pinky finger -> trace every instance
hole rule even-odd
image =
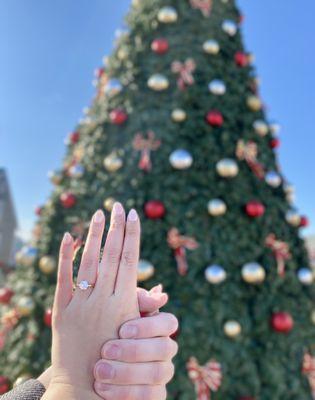
[[[73,264],[74,244],[72,236],[67,232],[64,236],[60,246],[59,259],[58,273],[56,290],[55,297],[54,308],[54,312],[57,313],[61,311],[67,307],[72,298],[73,282],[72,276],[73,270]]]

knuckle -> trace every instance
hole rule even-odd
[[[139,232],[139,230],[138,225],[133,223],[132,224],[128,223],[130,224],[127,224],[126,229],[126,234],[130,236],[137,236]]]
[[[122,259],[123,263],[128,267],[133,267],[136,263],[136,256],[134,252],[130,250],[127,250],[123,252]]]
[[[164,370],[162,366],[162,363],[154,363],[151,368],[151,374],[152,384],[158,384],[163,380]]]
[[[117,248],[113,248],[109,250],[108,255],[109,264],[112,266],[116,266],[119,263],[120,259],[120,250]]]
[[[140,353],[140,349],[138,345],[135,340],[131,340],[126,346],[126,353],[128,354],[128,358],[129,362],[137,362],[139,358]]]
[[[116,215],[114,219],[111,224],[110,229],[113,230],[119,230],[123,228],[125,224],[125,220],[123,216],[121,215]]]

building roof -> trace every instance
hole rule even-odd
[[[0,168],[0,200],[4,201],[8,204],[9,208],[8,208],[10,213],[13,220],[14,226],[17,227],[17,218],[14,205],[13,199],[10,188],[7,174],[5,169],[1,167]]]

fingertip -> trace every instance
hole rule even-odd
[[[73,239],[70,233],[69,232],[65,232],[65,233],[62,240],[62,245],[67,246],[69,246],[72,242],[73,244]]]
[[[159,284],[155,286],[150,290],[150,293],[162,293],[163,287],[163,285],[161,284]]]

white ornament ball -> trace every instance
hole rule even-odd
[[[265,177],[265,182],[266,180],[267,184],[274,188],[276,188],[280,186],[282,182],[282,178],[281,177],[277,172],[273,171],[268,171]]]
[[[217,41],[213,39],[210,39],[203,43],[203,49],[207,54],[216,55],[218,54],[220,50],[220,46],[218,42]]]
[[[205,271],[205,275],[206,279],[209,283],[217,285],[225,281],[226,279],[226,272],[223,267],[222,267],[218,265],[211,265],[207,267]]]
[[[168,78],[161,74],[155,74],[151,76],[148,81],[148,87],[153,90],[158,91],[163,91],[169,88],[169,83]]]
[[[220,199],[213,199],[209,201],[208,206],[208,213],[212,216],[220,216],[225,214],[227,210],[227,207],[224,201]]]
[[[115,78],[113,78],[109,80],[105,86],[104,89],[105,94],[109,96],[110,97],[112,97],[118,94],[122,91],[122,86],[121,82],[117,79]]]
[[[312,270],[308,268],[301,268],[298,272],[298,278],[301,283],[305,285],[310,285],[312,284],[314,280],[314,276]]]
[[[259,264],[255,262],[251,262],[253,263],[248,263],[243,266],[242,271],[242,277],[244,281],[250,284],[257,284],[262,283],[265,279],[266,274],[264,268]]]
[[[104,160],[104,166],[107,170],[111,172],[115,172],[121,168],[123,164],[123,162],[121,158],[116,155],[118,154],[112,153],[111,154],[107,156]]]
[[[149,279],[154,275],[155,269],[153,265],[148,261],[144,260],[139,260],[138,267],[137,278],[140,283]]]
[[[238,164],[235,160],[226,158],[219,161],[216,165],[216,167],[217,173],[221,176],[225,178],[230,178],[234,177],[238,174],[239,170]]]
[[[32,298],[30,297],[22,297],[18,300],[17,305],[17,309],[20,315],[24,317],[25,316],[29,316],[34,309],[35,308],[35,304]]]
[[[83,165],[81,164],[78,164],[71,166],[69,170],[69,175],[74,178],[80,178],[84,175],[85,169]]]
[[[256,120],[253,125],[255,132],[259,135],[263,137],[267,135],[269,131],[269,128],[266,122],[262,120]]]
[[[162,8],[161,8],[158,13],[158,21],[162,23],[168,24],[176,22],[178,18],[178,14],[175,8],[170,6],[166,6]]]
[[[277,135],[278,135],[281,129],[281,125],[275,122],[274,122],[269,125],[269,126],[271,133],[276,136]]]
[[[286,221],[291,225],[295,227],[299,227],[301,222],[301,216],[296,211],[292,210],[291,210],[286,213]]]
[[[238,29],[237,25],[234,21],[230,20],[225,20],[222,25],[222,28],[224,32],[228,34],[228,35],[232,37],[236,35]]]
[[[173,152],[170,156],[169,161],[170,159],[170,163],[175,169],[184,170],[182,169],[187,169],[192,166],[193,160],[191,154],[187,151],[183,149],[178,149]]]
[[[175,122],[181,122],[185,121],[187,117],[187,113],[182,109],[174,109],[172,112],[172,120]]]
[[[240,323],[238,321],[230,320],[231,321],[227,321],[224,325],[224,332],[226,335],[227,336],[231,338],[234,338],[240,335],[242,330]]]
[[[225,94],[226,92],[226,87],[225,83],[221,80],[214,80],[210,82],[208,86],[210,92],[215,95],[221,96]]]

